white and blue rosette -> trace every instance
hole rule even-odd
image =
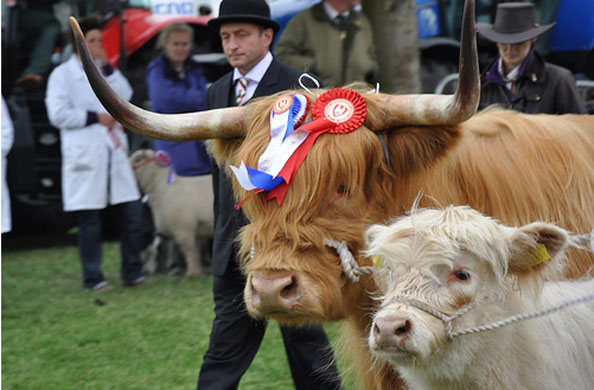
[[[305,140],[311,132],[297,129],[304,119],[309,109],[309,99],[300,93],[281,96],[276,102],[270,114],[270,140],[266,149],[259,158],[257,169],[247,167],[243,160],[239,167],[234,166],[230,167],[242,188],[248,191],[256,189],[269,191],[275,188],[284,181],[283,176],[277,176],[294,152]]]

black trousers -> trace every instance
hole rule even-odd
[[[90,288],[105,280],[104,276],[101,270],[102,256],[102,229],[101,210],[80,210],[75,212],[79,228],[78,239],[78,244],[83,273],[83,288]],[[142,216],[142,206],[139,200],[118,204],[113,206],[118,212],[121,231],[121,243],[120,248],[122,260],[121,267],[121,277],[123,284],[132,283],[142,276],[142,263],[140,259],[140,248],[139,244]]]
[[[249,367],[259,348],[265,333],[267,322],[263,320],[256,320],[250,317],[243,301],[243,292],[246,280],[242,273],[235,267],[230,266],[223,276],[213,276],[213,287],[215,307],[215,317],[212,327],[209,347],[204,357],[198,380],[198,390],[218,390],[237,389],[241,378]],[[317,389],[332,390],[341,388],[341,383],[330,345],[322,326],[313,324],[300,327],[280,327],[294,383],[297,390],[308,390]]]

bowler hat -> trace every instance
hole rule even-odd
[[[271,28],[276,32],[280,29],[280,25],[270,18],[270,8],[265,0],[223,0],[220,4],[218,17],[210,20],[207,24],[218,31],[222,23],[235,22],[244,22],[257,24],[267,28]]]
[[[556,24],[553,23],[541,26],[536,23],[534,5],[530,3],[520,2],[510,2],[508,3],[500,3],[496,9],[495,24],[479,23],[476,25],[479,33],[487,39],[494,42],[506,44],[512,44],[526,41],[536,37],[551,29]]]

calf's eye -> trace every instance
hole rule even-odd
[[[465,269],[456,270],[454,274],[457,279],[462,281],[466,281],[470,279],[470,273]]]

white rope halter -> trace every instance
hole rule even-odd
[[[483,326],[473,327],[460,331],[451,333],[450,339],[461,335],[470,334],[497,329],[520,321],[536,318],[556,312],[571,306],[587,302],[594,299],[594,292],[590,293],[572,300],[564,302],[556,306],[555,306],[530,313],[518,314],[496,322],[492,324]]]
[[[587,245],[588,243],[591,251],[594,253],[594,228],[589,234],[577,235],[571,235],[569,238],[569,246],[580,249],[588,250]]]
[[[554,306],[529,313],[525,313],[514,315],[487,325],[472,327],[458,331],[453,332],[452,322],[463,315],[478,305],[481,300],[477,300],[470,303],[452,315],[448,315],[434,308],[427,304],[416,299],[402,296],[395,297],[394,300],[400,303],[417,308],[437,318],[443,322],[447,339],[451,341],[458,336],[494,330],[521,321],[541,317],[564,309],[571,306],[587,302],[594,299],[594,291],[582,296],[559,304]],[[594,254],[594,230],[588,234],[580,235],[573,235],[569,237],[569,246],[587,250],[586,244],[589,244],[590,249]]]
[[[423,311],[433,316],[442,321],[445,329],[446,336],[449,341],[454,340],[452,339],[457,336],[462,332],[453,332],[452,322],[466,313],[476,306],[478,301],[475,301],[470,303],[452,315],[448,315],[436,309],[425,303],[415,299],[402,296],[397,296],[394,300],[405,305],[411,306]]]
[[[339,255],[340,261],[346,278],[351,282],[357,282],[361,275],[370,275],[374,272],[373,267],[369,266],[360,267],[344,241],[340,242],[326,238],[323,239],[324,244],[335,249]]]
[[[361,275],[370,275],[374,272],[374,268],[371,266],[359,266],[353,255],[344,241],[335,241],[324,237],[323,241],[325,245],[333,248],[337,251],[345,276],[349,282],[358,282]],[[578,235],[570,236],[570,244],[568,245],[581,249],[588,249],[584,246],[589,242],[590,248],[594,253],[594,228],[591,233],[583,235]],[[252,243],[250,254],[250,259],[253,259],[255,255],[255,248]]]
[[[500,320],[488,325],[473,327],[458,331],[453,330],[452,322],[466,313],[478,305],[476,301],[470,303],[452,315],[448,315],[424,303],[413,298],[403,297],[396,297],[395,300],[400,303],[417,308],[437,318],[443,322],[447,339],[451,341],[456,337],[463,335],[476,333],[494,330],[524,320],[532,319],[553,313],[574,305],[580,304],[594,299],[594,292],[582,296],[562,303],[558,305],[530,313],[517,314],[504,319]]]
[[[370,266],[360,267],[348,247],[345,242],[336,241],[324,238],[324,244],[336,249],[345,275],[349,282],[357,282],[361,275],[370,275],[374,272],[373,267]],[[255,255],[255,246],[252,244],[250,252],[250,259],[253,259]]]

